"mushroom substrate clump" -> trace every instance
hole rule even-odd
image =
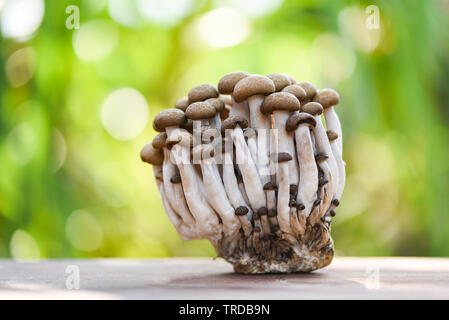
[[[235,272],[248,274],[257,273],[308,272],[330,265],[334,254],[333,241],[330,235],[331,223],[343,192],[345,180],[345,163],[342,158],[342,136],[341,125],[334,108],[340,101],[338,93],[331,89],[318,90],[312,83],[304,81],[298,82],[291,76],[275,72],[267,76],[235,71],[221,78],[217,87],[211,84],[202,84],[193,88],[175,103],[175,107],[163,110],[154,117],[153,128],[160,133],[141,150],[141,160],[153,165],[153,171],[167,216],[183,239],[209,239],[218,255],[233,264]]]

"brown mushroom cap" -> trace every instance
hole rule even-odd
[[[182,126],[186,121],[186,117],[185,113],[181,110],[173,108],[163,110],[157,114],[153,121],[153,127],[156,131],[160,132],[165,131],[165,127],[176,126]]]
[[[218,96],[218,92],[216,87],[210,84],[203,84],[196,86],[189,91],[188,96],[189,102],[192,103],[196,102],[203,101],[210,98],[217,98]]]
[[[305,99],[309,100],[313,99],[317,92],[318,91],[315,85],[309,82],[305,81],[302,81],[297,84],[300,86],[305,90],[307,95]]]
[[[215,116],[215,115],[217,111],[215,107],[211,104],[208,102],[194,102],[187,107],[186,112],[185,114],[188,119],[197,120],[209,119]]]
[[[226,105],[225,104],[225,108],[220,112],[220,116],[222,121],[229,117],[230,112],[231,108],[230,106]]]
[[[314,101],[320,103],[325,109],[334,106],[338,104],[340,99],[339,95],[335,90],[331,89],[321,89],[316,95],[313,100]]]
[[[240,216],[246,215],[249,211],[249,209],[245,206],[240,206],[235,209],[235,215]]]
[[[217,98],[211,98],[206,100],[206,102],[210,103],[213,107],[214,106],[217,112],[218,113],[219,113],[225,108],[225,104],[224,103],[221,99]]]
[[[281,90],[283,91],[281,92],[287,92],[292,94],[301,102],[305,100],[307,95],[306,92],[301,86],[297,85],[290,85]]]
[[[277,190],[277,187],[275,183],[271,182],[267,182],[263,187],[263,189],[267,191],[270,190]]]
[[[161,149],[161,148],[165,147],[166,141],[167,140],[167,136],[166,132],[161,132],[163,133],[160,133],[153,139],[152,144],[153,148],[157,149]]]
[[[191,134],[193,131],[193,121],[191,119],[187,119],[186,123],[181,126],[181,128],[182,128],[190,132]]]
[[[316,126],[316,122],[315,118],[311,114],[303,112],[300,113],[292,114],[289,118],[286,123],[286,130],[289,131],[293,131],[297,129],[300,124],[305,124],[309,126],[310,127],[314,127]]]
[[[280,152],[282,153],[272,154],[272,158],[274,162],[282,163],[283,162],[291,161],[293,159],[291,155],[289,153],[285,152]]]
[[[155,149],[152,145],[152,143],[147,143],[142,149],[140,154],[142,161],[155,165],[161,165],[163,162],[164,158],[163,154],[162,149]]]
[[[322,105],[316,102],[310,102],[301,107],[301,112],[305,112],[315,116],[315,115],[319,115],[323,112],[323,108]]]
[[[240,102],[246,100],[248,97],[256,95],[267,95],[275,92],[275,86],[272,80],[265,76],[259,75],[251,75],[242,79],[235,85],[233,93],[234,98],[236,102]]]
[[[289,79],[291,84],[294,85],[292,84],[297,84],[297,83],[296,79],[292,76],[288,74],[285,74],[285,77],[286,75]]]
[[[330,130],[327,130],[326,133],[328,137],[329,141],[333,141],[337,139],[338,138],[338,134],[334,131]]]
[[[273,73],[266,76],[271,79],[275,85],[275,91],[278,92],[280,91],[291,84],[291,82],[288,76],[284,74],[278,73]]]
[[[183,97],[179,99],[178,99],[175,105],[176,108],[181,110],[185,112],[185,111],[189,104],[189,100],[188,97]]]
[[[170,178],[170,182],[173,184],[178,184],[182,182],[181,176],[178,174],[175,175]]]
[[[222,124],[222,130],[230,129],[234,129],[239,124],[242,129],[248,127],[248,121],[244,118],[237,115],[233,116],[231,116],[224,120]]]
[[[233,91],[235,86],[238,82],[244,78],[249,76],[250,74],[246,72],[234,72],[227,74],[220,79],[218,85],[218,91],[222,94],[231,94]]]
[[[190,133],[186,131],[182,130],[177,130],[168,138],[167,138],[165,146],[169,149],[170,149],[175,145],[179,143],[182,147],[186,147],[189,148],[193,146],[193,135]]]
[[[262,113],[266,114],[270,113],[274,111],[298,111],[300,108],[300,103],[298,99],[292,94],[287,92],[276,92],[266,97],[260,109]]]

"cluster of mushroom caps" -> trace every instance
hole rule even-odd
[[[155,115],[153,126],[159,133],[141,152],[142,160],[153,165],[154,174],[166,213],[179,234],[185,240],[204,238],[212,243],[218,255],[233,264],[235,272],[243,273],[307,272],[329,265],[333,257],[333,242],[330,236],[330,226],[343,191],[345,180],[345,164],[342,158],[342,137],[341,126],[334,107],[339,101],[339,94],[331,89],[318,90],[311,82],[297,82],[292,76],[276,73],[266,76],[235,71],[221,78],[217,87],[204,83],[191,89],[187,96],[178,100],[174,108],[166,109]]]

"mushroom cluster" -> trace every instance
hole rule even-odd
[[[210,240],[218,255],[233,264],[235,272],[244,273],[309,272],[329,265],[333,257],[333,242],[330,235],[331,222],[343,191],[345,180],[345,163],[342,158],[342,131],[334,106],[339,103],[339,94],[331,89],[318,90],[311,82],[298,82],[289,75],[274,73],[266,76],[241,72],[235,72],[223,76],[216,87],[210,84],[202,84],[191,89],[186,97],[179,99],[173,108],[163,110],[154,117],[153,128],[160,133],[141,150],[142,160],[153,165],[154,174],[166,213],[179,234],[185,240],[201,238]]]

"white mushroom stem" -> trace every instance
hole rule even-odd
[[[266,191],[267,199],[267,208],[268,210],[272,210],[276,209],[276,192],[273,188],[272,190],[268,190]]]
[[[248,205],[249,206],[251,205],[247,194],[245,189],[243,181],[239,181],[238,183],[238,187],[245,201]],[[252,211],[250,211],[251,213],[248,217],[251,219],[252,219]]]
[[[327,211],[331,205],[333,194],[334,184],[333,177],[331,173],[330,168],[326,160],[319,164],[320,167],[324,174],[324,180],[327,181],[323,186],[319,187],[321,191],[319,191],[320,195],[319,196],[320,200],[321,200],[319,204],[313,207],[312,212],[309,217],[309,222],[312,226],[316,224]]]
[[[285,126],[287,120],[291,113],[292,112],[287,111],[283,111],[275,110],[273,114],[275,122],[275,134],[277,135],[277,139],[274,140],[277,145],[278,152],[286,152],[292,155],[293,159],[288,162],[289,172],[289,180],[290,184],[298,185],[299,176],[299,172],[298,165],[294,156],[296,152],[293,138],[292,134],[286,131]],[[279,182],[279,178],[277,178],[278,184]]]
[[[171,160],[170,156],[170,152],[167,148],[163,148],[164,157],[163,166],[163,182],[166,193],[167,198],[169,202],[175,211],[179,214],[184,222],[194,230],[196,226],[195,221],[192,216],[185,200],[182,185],[178,183],[174,184],[170,181],[173,176],[177,175],[177,169],[175,164]]]
[[[228,200],[223,184],[221,180],[217,166],[213,157],[206,157],[201,160],[201,165],[203,176],[203,184],[204,184],[209,202],[221,218],[223,225],[223,231],[225,235],[231,238],[235,237],[239,233],[240,223],[235,214],[235,211]]]
[[[239,188],[237,179],[235,175],[234,169],[234,165],[232,160],[232,156],[230,152],[225,151],[224,155],[223,170],[223,182],[226,193],[229,200],[234,208],[244,207],[248,208],[248,214],[244,215],[239,215],[238,218],[244,232],[245,236],[249,236],[251,232],[252,228],[250,220],[248,219],[248,215],[252,216],[251,210],[245,200]]]
[[[335,107],[327,107],[329,108],[325,108],[323,112],[325,117],[327,130],[331,130],[337,133],[338,137],[336,140],[337,145],[341,153],[343,152],[342,128],[337,114],[334,108]]]
[[[238,102],[237,103],[231,94],[232,103],[232,107],[230,111],[229,116],[239,116],[244,118],[245,119],[249,119],[249,112],[248,105],[246,101]]]
[[[316,125],[313,129],[313,133],[315,137],[315,142],[318,155],[319,154],[324,154],[328,157],[325,162],[327,162],[330,170],[330,174],[332,177],[333,186],[336,186],[332,190],[332,197],[335,197],[336,193],[336,188],[335,188],[338,184],[338,169],[337,164],[332,151],[326,131],[319,115],[315,115],[314,117],[316,121]]]
[[[269,134],[271,130],[271,120],[269,116],[265,115],[261,112],[260,108],[264,100],[264,95],[255,95],[251,96],[247,99],[248,103],[250,118],[250,126],[256,130],[257,134],[257,147],[258,153],[257,163],[258,171],[264,184],[269,181],[269,152],[268,154],[269,146]]]
[[[159,188],[159,192],[161,197],[164,209],[170,221],[177,231],[183,240],[192,240],[198,237],[192,232],[191,228],[186,225],[182,220],[175,212],[167,198],[165,189],[163,184],[160,184]]]
[[[247,138],[247,143],[251,156],[251,160],[255,163],[253,164],[257,164],[258,153],[257,148],[257,142],[256,135],[254,134],[246,134],[246,131],[244,134]],[[250,128],[246,130],[252,130],[252,128]]]
[[[172,151],[176,156],[175,156],[182,182],[185,197],[188,205],[197,223],[199,236],[215,241],[215,242],[221,239],[222,233],[221,235],[222,227],[218,218],[206,199],[205,199],[202,191],[200,187],[201,183],[193,164],[190,163],[190,152],[187,147],[182,147],[178,144],[173,146]]]
[[[294,207],[290,207],[290,222],[293,232],[298,235],[303,235],[305,231],[305,223],[303,226],[299,220],[297,213],[297,209]]]
[[[292,230],[290,224],[290,210],[289,206],[290,192],[289,173],[288,162],[279,162],[278,165],[278,172],[277,176],[279,181],[278,184],[278,191],[277,212],[277,216],[279,224],[280,229],[285,233],[291,234]]]
[[[266,199],[262,183],[260,179],[255,165],[252,159],[250,159],[251,155],[246,144],[242,129],[238,124],[233,131],[231,129],[231,135],[235,146],[236,156],[236,162],[241,172],[246,193],[250,203],[254,211],[266,206]]]
[[[156,183],[163,203],[164,209],[170,221],[180,235],[183,240],[191,240],[198,237],[192,230],[191,227],[187,226],[173,209],[170,204],[166,196],[163,183],[162,170],[162,165],[153,165],[153,174],[156,179]]]
[[[338,169],[338,173],[339,177],[337,189],[335,195],[336,200],[340,200],[341,196],[342,196],[345,184],[345,179],[346,175],[345,168],[345,163],[343,159],[342,158],[342,154],[341,150],[338,145],[338,138],[330,142],[332,152],[336,161]]]
[[[308,125],[300,124],[295,131],[295,135],[297,155],[299,164],[300,178],[298,187],[297,200],[298,205],[303,204],[305,208],[297,213],[301,214],[304,213],[307,218],[310,215],[317,192],[318,188],[318,172],[317,165],[315,161],[313,146]]]

